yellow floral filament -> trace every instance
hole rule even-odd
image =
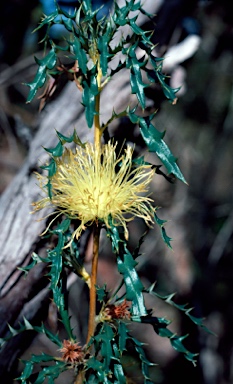
[[[52,187],[52,199],[46,198],[34,203],[35,210],[39,210],[45,206],[52,205],[68,216],[80,220],[81,222],[74,232],[72,238],[79,237],[86,224],[90,224],[99,220],[109,227],[109,216],[111,216],[114,225],[119,226],[123,226],[126,238],[128,238],[128,232],[126,223],[136,217],[140,217],[150,226],[153,222],[155,208],[151,205],[152,199],[144,195],[148,193],[148,186],[153,176],[154,172],[149,166],[145,165],[134,167],[132,163],[132,158],[133,150],[129,145],[119,158],[116,154],[116,146],[109,142],[97,150],[92,144],[86,143],[85,148],[77,147],[74,154],[71,149],[66,149],[62,157],[56,160],[57,169],[56,173],[50,180]],[[47,182],[43,176],[39,175],[42,182],[42,188]]]

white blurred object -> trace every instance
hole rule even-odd
[[[178,64],[182,63],[193,56],[198,49],[200,45],[201,41],[201,37],[195,34],[191,35],[188,35],[184,40],[168,49],[164,56],[163,66],[163,70],[166,72],[171,72]]]

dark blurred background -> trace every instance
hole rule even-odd
[[[187,303],[196,308],[192,311],[195,316],[206,317],[206,324],[217,336],[212,336],[196,329],[189,320],[159,301],[153,302],[148,298],[148,305],[155,306],[155,314],[174,319],[174,329],[183,334],[190,333],[186,345],[190,350],[199,352],[198,364],[196,368],[172,350],[168,342],[142,329],[146,340],[150,341],[149,358],[160,364],[151,371],[155,383],[167,384],[188,382],[192,384],[233,384],[233,305],[232,301],[233,289],[233,166],[232,162],[233,148],[233,3],[225,0],[205,1],[159,0],[155,25],[146,23],[144,29],[156,29],[153,38],[158,54],[168,56],[163,65],[173,87],[182,84],[177,105],[172,107],[157,89],[147,93],[148,108],[160,108],[154,123],[159,130],[166,130],[166,138],[172,151],[179,159],[179,164],[189,185],[184,185],[178,181],[171,185],[162,176],[155,179],[151,191],[156,204],[161,207],[159,217],[169,220],[166,231],[173,239],[173,252],[165,248],[157,233],[158,229],[149,232],[143,250],[146,256],[139,264],[139,273],[147,286],[157,280],[157,291],[163,294],[176,293],[177,304]],[[43,35],[31,31],[36,28],[43,12],[50,12],[50,1],[24,0],[8,0],[0,2],[0,193],[5,190],[22,165],[27,155],[30,141],[34,136],[39,125],[38,100],[29,105],[25,105],[28,89],[21,84],[30,80],[36,70],[33,55],[44,47],[38,43]],[[26,357],[38,349],[51,348],[43,340],[37,339],[26,353]],[[142,382],[129,357],[128,369],[135,383]],[[135,245],[142,230],[136,223],[131,238],[131,247]],[[99,0],[94,3],[96,7],[103,3],[102,16],[109,11],[112,1],[104,2]],[[104,256],[101,265],[103,274],[108,272],[110,268]],[[75,6],[75,1],[63,1],[59,3],[67,9]],[[58,41],[62,32],[58,29],[53,32]]]

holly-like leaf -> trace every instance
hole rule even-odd
[[[65,300],[64,293],[61,288],[62,287],[55,287],[53,290],[53,295],[54,301],[57,307],[62,319],[62,322],[67,332],[70,339],[75,339],[72,328],[71,329],[70,318],[68,311],[66,307],[67,306]]]
[[[133,315],[138,316],[136,315],[142,316],[147,314],[144,304],[144,300],[142,292],[143,290],[143,286],[139,278],[135,268],[137,264],[130,253],[126,248],[124,253],[123,260],[119,255],[117,259],[118,268],[119,272],[123,275],[126,287],[126,296],[127,300],[132,301],[132,305]]]
[[[171,103],[175,104],[177,99],[176,93],[180,90],[180,87],[175,89],[170,87],[166,82],[167,76],[162,73],[162,67],[161,58],[156,58],[151,52],[149,53],[150,61],[154,69],[154,73],[160,83],[165,96]],[[159,65],[158,63],[159,61]]]
[[[87,76],[83,79],[82,83],[83,89],[82,100],[85,107],[85,114],[87,122],[89,128],[91,128],[93,124],[94,116],[97,113],[95,109],[96,97],[97,96],[99,92],[98,88],[97,77],[96,67],[95,65],[92,69],[87,71]]]
[[[34,259],[30,264],[24,267],[19,267],[16,269],[23,271],[25,274],[26,276],[28,273],[37,263]]]
[[[89,358],[86,364],[87,370],[87,374],[86,374],[88,382],[87,380],[87,383],[90,384],[94,384],[98,383],[103,384],[101,383],[106,383],[106,377],[108,373],[103,369],[103,363],[101,362],[93,356]],[[94,371],[94,375],[93,373],[89,377],[88,373],[88,368],[92,372]]]
[[[82,143],[81,139],[78,136],[76,130],[74,130],[73,134],[70,136],[64,136],[64,135],[57,131],[56,132],[59,139],[62,144],[74,142],[76,144],[82,147],[83,148],[85,148],[85,143]]]
[[[106,288],[106,284],[102,287],[96,287],[96,290],[99,303],[100,302],[104,302],[108,295],[108,292]]]
[[[62,156],[63,152],[63,146],[60,140],[57,145],[53,148],[44,148],[45,150],[46,151],[52,155],[54,157],[58,157]]]
[[[20,377],[19,377],[15,380],[19,380],[23,383],[21,384],[27,384],[33,371],[34,364],[38,364],[46,362],[50,362],[55,361],[54,357],[43,353],[40,355],[31,355],[30,361],[23,361],[25,365],[25,367]],[[60,370],[59,375],[64,369],[65,363],[61,362],[58,363],[61,363],[62,369]],[[54,378],[50,376],[50,382],[52,383],[51,379],[53,379]],[[42,376],[41,379],[42,381]]]
[[[31,361],[24,361],[25,366],[23,371],[20,377],[16,378],[16,380],[20,380],[22,383],[26,383],[26,380],[31,376],[33,369],[33,362]]]
[[[168,172],[174,174],[177,178],[186,183],[186,181],[176,162],[178,161],[173,155],[169,148],[163,139],[165,133],[158,131],[154,126],[151,121],[154,116],[146,117],[141,117],[137,116],[134,112],[130,111],[128,115],[130,119],[133,123],[138,122],[140,127],[140,131],[143,138],[150,152],[155,152],[166,168],[167,168]]]
[[[161,231],[161,235],[163,240],[168,247],[172,249],[171,243],[172,239],[173,238],[170,238],[167,234],[164,226],[166,222],[166,220],[162,220],[156,215],[158,214],[154,214],[154,217],[156,222],[160,227]]]
[[[118,324],[118,329],[119,341],[118,343],[119,347],[119,351],[122,355],[126,348],[126,342],[129,337],[128,334],[128,330],[126,324],[124,322],[120,321]]]
[[[123,370],[123,368],[121,364],[116,364],[118,363],[114,364],[114,374],[118,384],[126,384],[126,379],[125,374]]]
[[[35,379],[34,384],[43,384],[46,379],[48,379],[48,383],[51,384],[53,384],[55,379],[66,369],[66,365],[64,362],[60,361],[56,361],[55,364],[55,365],[45,367],[40,371],[38,376],[36,380]]]
[[[149,119],[144,118],[140,118],[139,123],[141,134],[144,140],[148,147],[150,152],[155,152],[167,169],[169,174],[170,173],[174,174],[177,178],[186,183],[184,177],[179,168],[177,164],[177,159],[174,157],[169,148],[163,139],[164,133],[159,132],[154,126]]]
[[[40,354],[42,355],[31,355],[31,360],[32,362],[37,364],[43,362],[55,361],[54,360],[54,356],[49,355],[45,353]]]
[[[132,337],[131,339],[134,345],[134,347],[141,361],[142,373],[144,377],[144,384],[153,384],[149,376],[149,368],[150,366],[154,366],[155,364],[151,362],[147,359],[143,348],[143,344],[139,341],[136,339]]]
[[[119,272],[123,275],[124,281],[126,288],[126,299],[132,302],[132,308],[133,316],[143,316],[147,315],[147,313],[144,302],[143,291],[143,286],[139,278],[135,268],[137,264],[134,259],[132,255],[127,248],[125,240],[121,238],[117,227],[114,226],[110,220],[110,228],[107,228],[107,233],[110,238],[112,243],[113,251],[117,257],[117,263]]]
[[[173,298],[175,295],[174,293],[169,295],[160,295],[156,292],[154,290],[154,284],[146,291],[149,293],[161,299],[170,305],[185,313],[186,317],[187,315],[193,323],[199,326],[203,329],[208,333],[215,335],[212,331],[207,328],[203,323],[204,319],[199,317],[196,317],[190,314],[190,313],[193,309],[192,307],[190,308],[187,307],[188,304],[178,304],[174,302]]]
[[[138,16],[134,16],[136,17],[130,19],[130,25],[132,29],[133,32],[140,37],[140,39],[144,40],[147,44],[153,46],[153,44],[150,40],[150,35],[149,38],[148,38],[147,34],[151,35],[153,33],[146,31],[145,31],[139,27],[136,23]]]
[[[60,347],[63,345],[57,335],[55,335],[47,329],[45,327],[43,324],[40,326],[33,326],[28,320],[24,318],[23,323],[18,325],[17,329],[12,327],[9,325],[8,324],[10,334],[6,337],[2,339],[3,344],[7,341],[9,341],[12,337],[16,336],[21,333],[27,331],[35,331],[39,333],[45,334],[50,340]]]
[[[53,289],[57,286],[59,282],[63,264],[62,261],[62,255],[61,250],[57,247],[50,251],[49,250],[48,257],[51,263],[51,271],[50,273],[52,278],[51,283],[51,288]],[[60,242],[63,243],[63,247],[64,245],[64,240]]]
[[[103,325],[101,331],[95,336],[95,340],[100,343],[101,353],[104,359],[104,369],[107,370],[109,369],[111,359],[113,356],[113,350],[111,341],[114,337],[114,334],[111,326],[107,323],[103,323]]]
[[[112,56],[113,55],[109,53],[109,43],[111,39],[114,32],[113,28],[111,27],[111,23],[109,22],[108,21],[105,33],[100,36],[97,42],[98,49],[100,54],[100,65],[102,72],[103,76],[106,76],[108,68],[108,64],[109,60]]]
[[[176,335],[167,328],[167,326],[171,322],[169,322],[165,319],[163,319],[151,316],[147,316],[146,318],[142,317],[142,322],[150,323],[153,326],[154,330],[159,336],[168,338],[173,348],[177,351],[184,354],[184,357],[195,365],[196,365],[196,358],[197,354],[195,353],[191,353],[183,344],[183,340],[188,336],[180,336],[180,337]]]
[[[87,73],[87,63],[88,61],[86,53],[84,49],[83,49],[79,38],[74,35],[74,41],[70,43],[71,48],[72,48],[75,59],[79,60],[78,61],[78,65],[84,75],[88,74]]]
[[[52,48],[48,54],[44,58],[39,60],[40,59],[35,58],[36,61],[39,66],[35,77],[33,81],[29,83],[24,84],[30,87],[30,89],[29,94],[27,99],[27,103],[31,102],[35,95],[38,89],[42,87],[45,83],[47,78],[47,72],[48,70],[52,70],[55,66],[57,61],[57,58],[55,48]]]
[[[38,27],[34,30],[34,32],[40,29],[46,25],[49,25],[53,23],[58,16],[59,14],[58,7],[54,12],[47,16],[44,16]]]
[[[144,88],[148,87],[148,85],[144,83],[142,79],[141,68],[145,67],[146,63],[147,62],[140,61],[137,59],[135,51],[137,47],[138,43],[137,41],[133,46],[130,47],[127,51],[128,56],[126,60],[126,67],[130,69],[130,80],[132,93],[136,95],[143,109],[145,109],[145,99]]]
[[[120,8],[117,3],[116,1],[114,5],[115,7],[113,15],[113,19],[116,25],[118,26],[122,26],[126,25],[128,20],[127,19],[129,13],[131,9],[129,8],[131,8],[129,3],[126,3],[126,5]],[[132,3],[132,0],[129,2]]]
[[[51,157],[49,164],[44,166],[40,166],[42,167],[40,168],[48,171],[48,181],[46,185],[47,190],[49,198],[52,199],[52,185],[51,180],[52,176],[56,173],[57,167],[55,160],[52,158]]]
[[[146,236],[147,232],[145,232],[140,238],[137,246],[134,250],[132,254],[132,255],[134,259],[134,260],[140,256],[141,255],[140,252],[141,245],[143,244],[145,236]]]
[[[176,94],[180,89],[180,87],[176,88],[175,89],[170,87],[166,82],[166,76],[160,71],[156,71],[157,77],[162,87],[162,89],[166,98],[171,102],[174,104],[175,104],[177,99]]]

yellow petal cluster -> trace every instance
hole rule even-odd
[[[47,205],[51,205],[56,207],[60,213],[65,213],[68,217],[79,219],[81,223],[76,229],[72,236],[79,237],[86,224],[88,225],[94,222],[100,221],[104,222],[106,226],[109,226],[109,217],[110,215],[115,226],[123,226],[125,233],[125,237],[128,238],[128,232],[126,223],[136,217],[140,217],[150,226],[153,222],[154,213],[155,209],[152,205],[152,199],[144,195],[148,193],[148,188],[154,173],[150,166],[144,165],[134,166],[132,162],[133,149],[128,145],[121,155],[117,157],[116,152],[116,146],[109,142],[102,146],[100,150],[96,150],[93,144],[87,143],[84,148],[77,146],[75,152],[66,148],[62,157],[56,160],[57,170],[55,174],[50,180],[52,188],[52,199],[46,198],[34,204],[36,210],[40,209]],[[45,185],[47,180],[43,180],[44,184]]]

